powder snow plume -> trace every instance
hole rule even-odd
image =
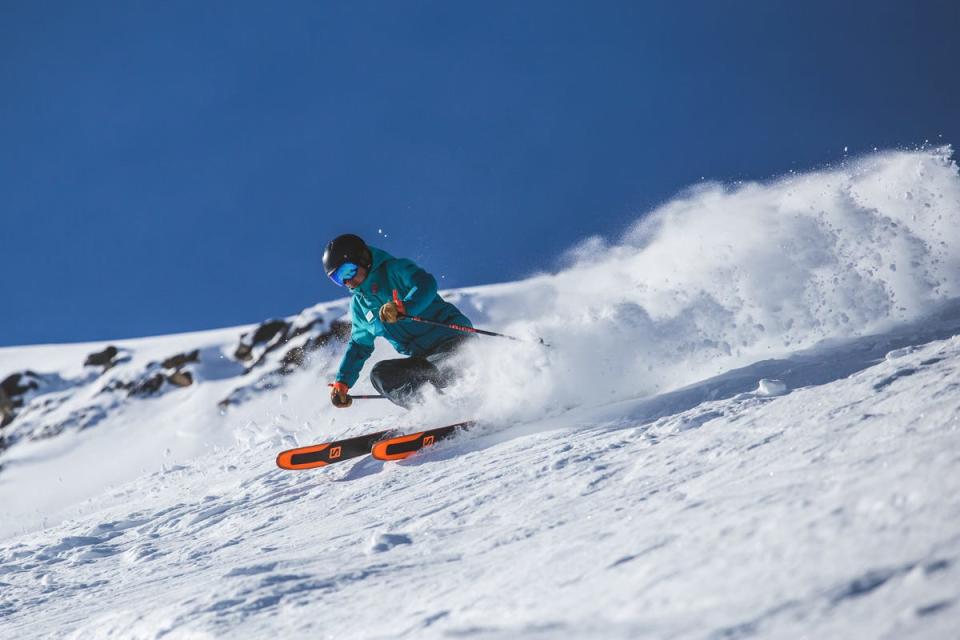
[[[519,335],[542,335],[554,345],[549,349],[499,341],[477,341],[470,357],[482,359],[462,386],[465,402],[490,419],[530,419],[554,407],[607,402],[674,389],[735,367],[810,347],[822,341],[868,335],[921,316],[960,294],[960,179],[950,146],[920,151],[875,153],[845,164],[842,168],[793,175],[764,183],[697,185],[639,219],[615,245],[591,237],[570,252],[566,269],[529,279],[504,295],[472,301],[489,323]]]

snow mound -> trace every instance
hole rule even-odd
[[[788,388],[784,381],[764,378],[759,381],[757,393],[763,396],[777,396],[785,394]]]

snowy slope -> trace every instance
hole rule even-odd
[[[5,430],[9,445],[0,460],[0,638],[389,637],[557,638],[955,637],[960,619],[960,180],[948,149],[872,155],[846,167],[733,188],[711,184],[686,193],[645,217],[614,247],[591,239],[571,253],[563,270],[514,283],[447,292],[477,323],[521,335],[544,335],[554,348],[478,340],[462,358],[469,372],[455,388],[409,413],[375,400],[338,412],[326,405],[326,387],[343,348],[332,329],[345,303],[325,303],[286,321],[285,342],[262,326],[117,342],[117,363],[107,369],[82,363],[105,344],[0,348],[0,380],[18,372],[37,382]],[[480,429],[399,464],[360,460],[313,472],[280,472],[272,462],[278,449],[389,426],[435,424],[480,417]],[[248,360],[236,357],[242,344],[252,345]],[[170,382],[188,372],[189,386]],[[384,345],[374,357],[393,357]]]

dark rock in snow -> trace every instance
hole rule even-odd
[[[253,353],[256,346],[275,344],[284,341],[291,326],[288,322],[281,320],[268,320],[260,325],[249,339],[247,333],[241,336],[240,344],[234,354],[235,358],[241,361],[248,361],[254,358]]]
[[[36,390],[40,387],[40,377],[31,371],[20,373],[14,373],[5,378],[0,384],[0,428],[6,427],[16,418],[16,410],[24,406],[24,396],[31,391]]]
[[[348,340],[351,330],[351,323],[342,321],[333,321],[330,325],[330,329],[308,338],[301,344],[290,348],[282,357],[278,368],[263,375],[255,382],[233,390],[228,397],[217,403],[222,412],[232,405],[238,405],[262,392],[276,389],[282,382],[282,378],[309,364],[310,354],[327,345],[334,340],[342,342]],[[318,319],[302,327],[296,329],[281,342],[275,344],[261,355],[257,362],[261,362],[269,351],[301,335],[323,321]]]
[[[149,363],[144,371],[135,380],[114,380],[104,387],[101,393],[125,390],[129,397],[149,397],[162,393],[165,382],[177,388],[189,386],[194,383],[194,375],[191,371],[183,369],[189,365],[200,362],[200,350],[194,350],[166,358],[161,363],[153,362]]]
[[[166,359],[161,364],[161,366],[166,369],[173,369],[178,370],[189,363],[199,362],[199,350],[195,350],[188,353],[176,355]]]
[[[137,379],[132,381],[114,380],[103,389],[101,393],[113,392],[122,390],[126,390],[128,397],[147,397],[155,394],[161,389],[166,378],[163,374],[158,372],[152,374],[149,371]]]
[[[234,353],[234,358],[239,361],[247,361],[252,359],[252,346],[245,344],[242,342],[237,348]]]
[[[259,326],[254,335],[252,341],[253,345],[269,342],[282,332],[282,336],[285,336],[291,325],[287,322],[283,320],[269,320]]]
[[[16,414],[13,402],[5,393],[1,388],[0,390],[0,428],[5,427],[12,422]]]
[[[99,366],[103,367],[103,372],[105,372],[118,364],[129,361],[130,357],[129,352],[119,349],[116,346],[110,345],[101,351],[89,354],[84,362],[84,366]]]
[[[168,382],[178,387],[184,387],[192,385],[193,379],[192,374],[188,371],[178,371],[166,377]]]
[[[297,326],[283,320],[269,320],[260,325],[252,334],[243,334],[240,339],[240,344],[233,355],[237,360],[245,362],[254,361],[248,366],[248,370],[257,366],[263,362],[265,356],[274,350],[309,331],[318,324],[322,323],[323,319],[315,319],[301,326]]]
[[[10,398],[21,396],[31,390],[35,390],[39,387],[38,376],[30,371],[22,373],[16,373],[12,374],[0,382],[0,389]]]
[[[84,363],[84,366],[102,366],[107,369],[114,365],[113,359],[118,355],[119,351],[115,346],[110,345],[102,351],[93,353],[88,355]]]
[[[163,385],[165,378],[162,374],[157,373],[133,384],[129,389],[129,395],[142,397],[152,395],[158,392]]]

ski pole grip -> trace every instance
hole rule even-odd
[[[403,301],[399,299],[398,290],[394,289],[393,292],[393,301],[400,315],[406,316],[406,310]]]

